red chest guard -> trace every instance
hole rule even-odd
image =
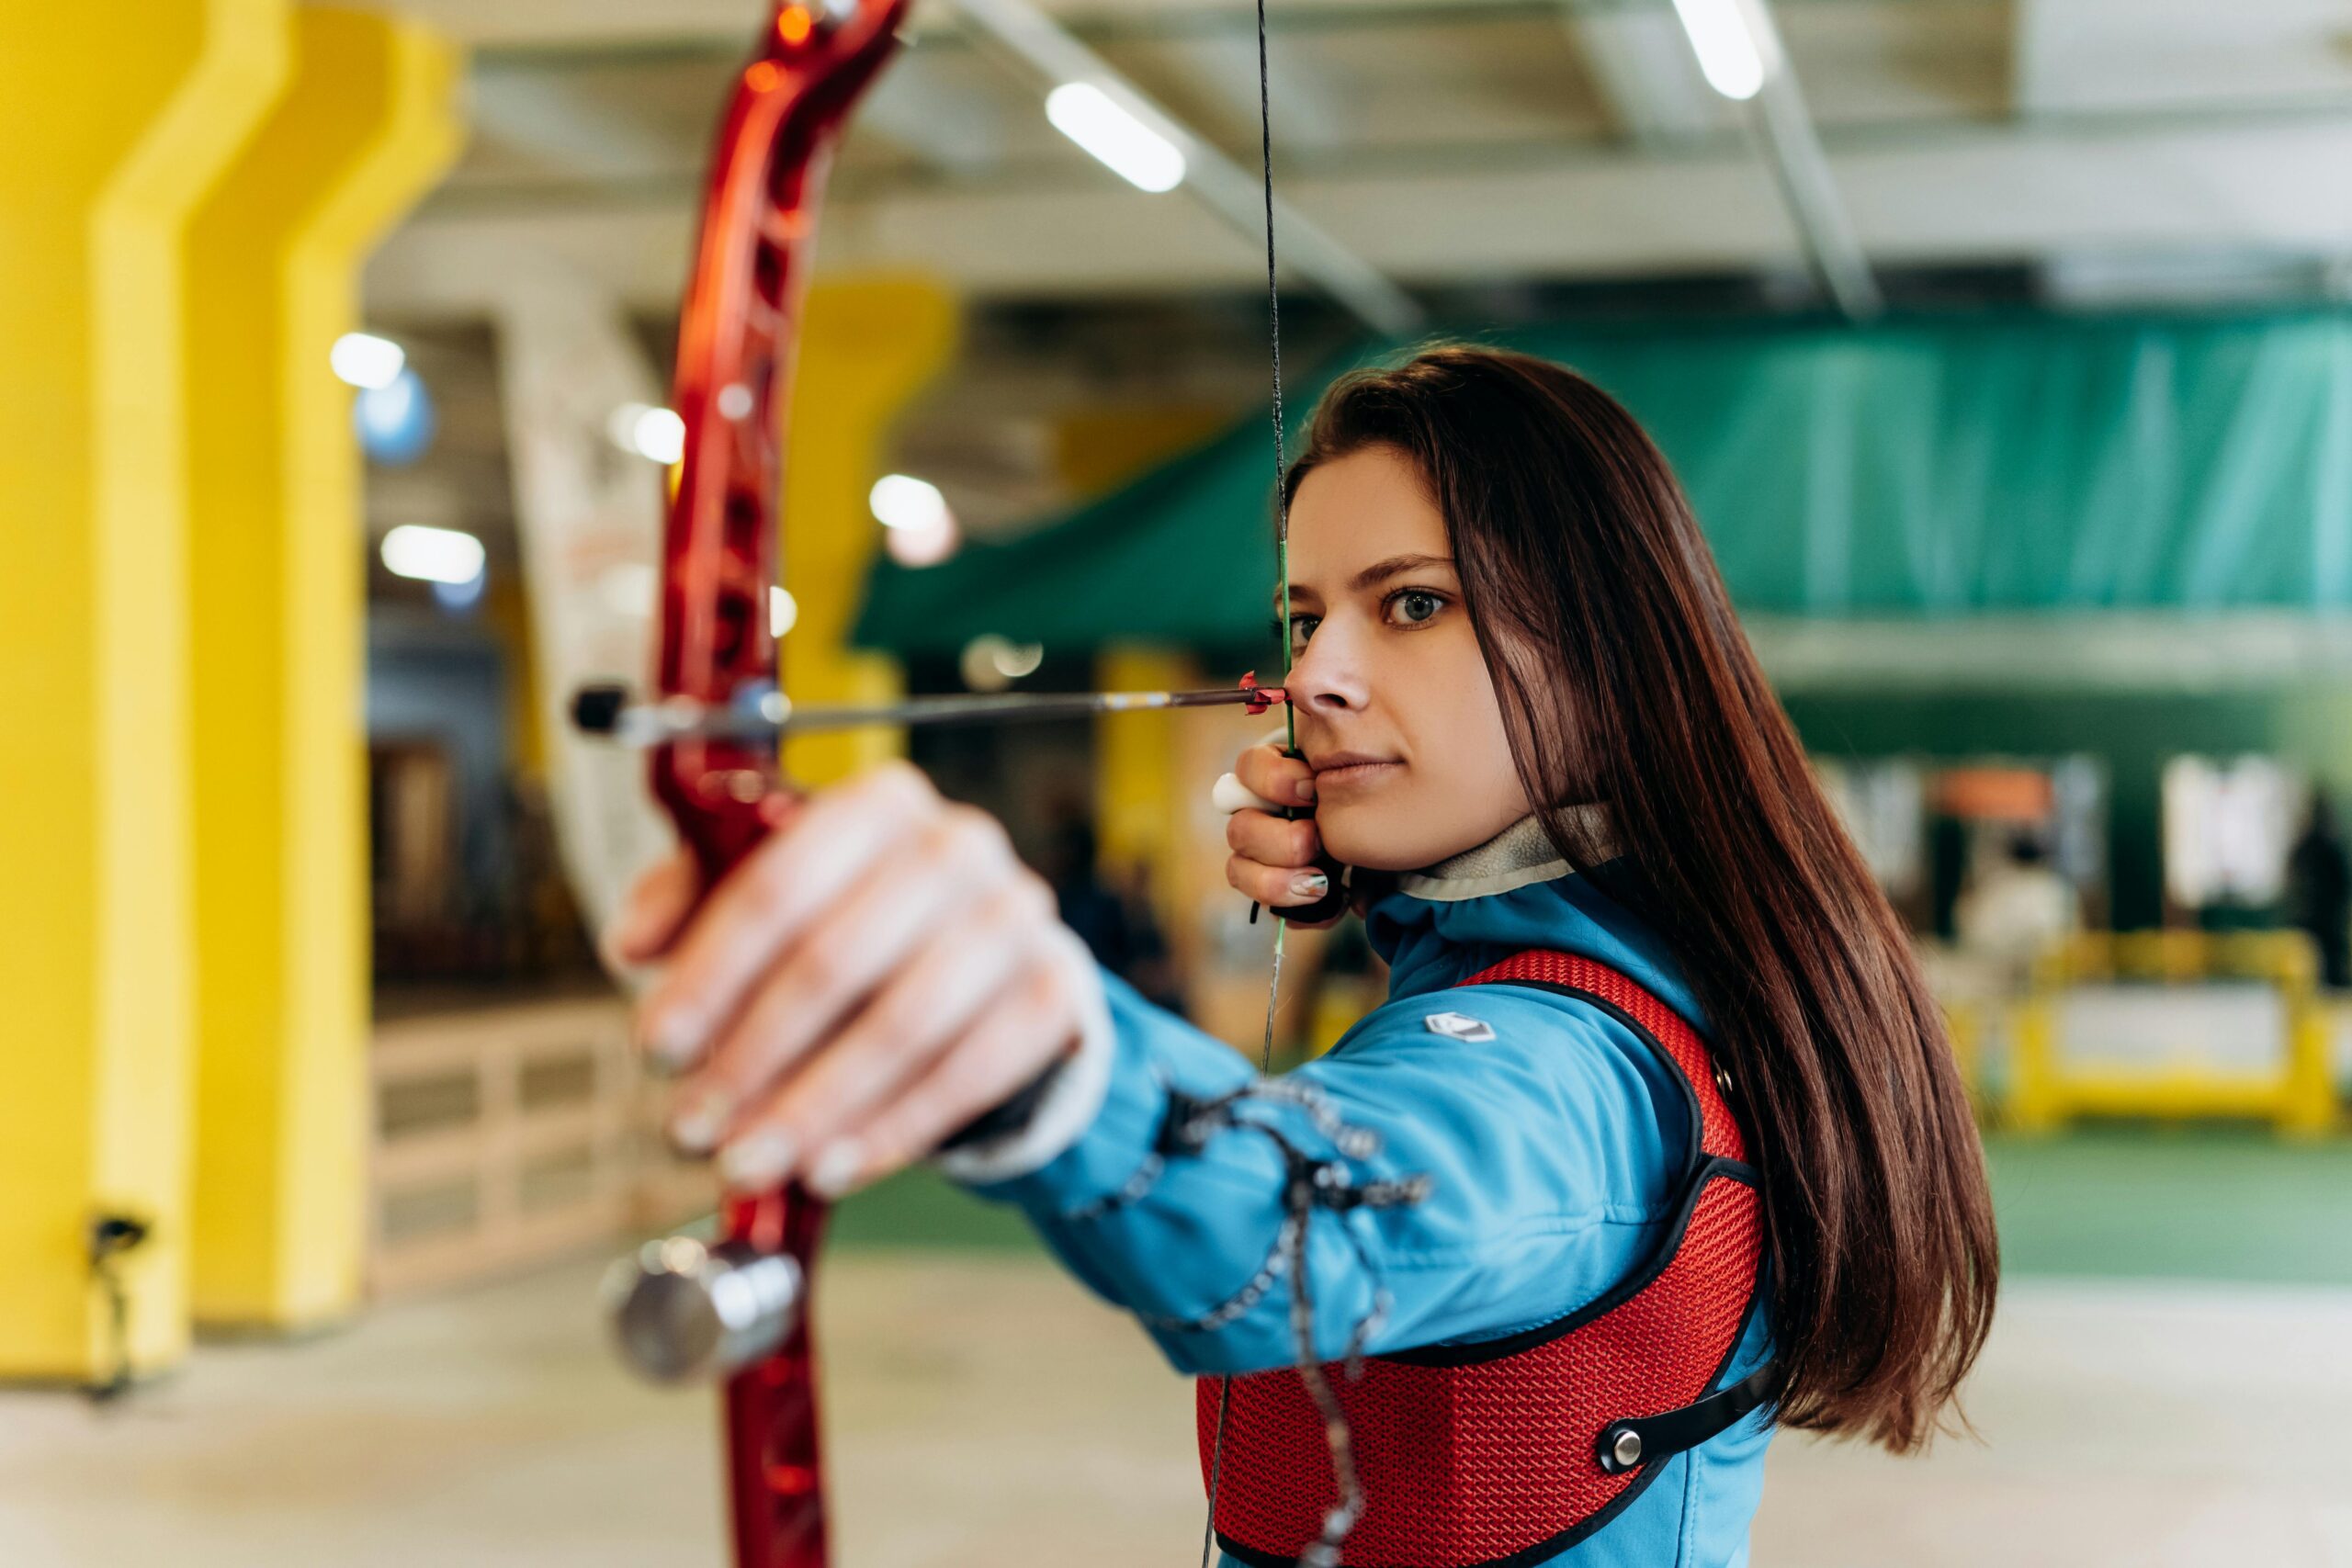
[[[1345,1546],[1345,1562],[1357,1568],[1497,1568],[1543,1561],[1598,1530],[1632,1501],[1669,1458],[1722,1432],[1770,1397],[1770,1367],[1715,1393],[1758,1302],[1763,1254],[1761,1205],[1743,1139],[1699,1035],[1674,1011],[1623,975],[1584,957],[1532,951],[1493,966],[1462,984],[1516,984],[1573,995],[1612,1014],[1672,1066],[1690,1098],[1691,1132],[1671,1224],[1654,1251],[1618,1288],[1571,1315],[1500,1339],[1369,1358],[1352,1382],[1337,1364],[1326,1370],[1349,1417],[1367,1506]],[[1313,1540],[1336,1496],[1320,1422],[1298,1372],[1285,1369],[1232,1380],[1214,1523],[1220,1546],[1241,1562],[1288,1565]],[[1216,1438],[1218,1380],[1198,1383],[1198,1416],[1204,1480]]]

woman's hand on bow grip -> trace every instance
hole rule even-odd
[[[650,871],[630,893],[605,946],[618,963],[667,962],[639,1010],[639,1040],[658,1066],[681,1076],[669,1128],[674,1143],[695,1154],[717,1150],[729,1185],[753,1191],[796,1177],[823,1193],[846,1191],[920,1158],[963,1124],[1001,1103],[1076,1044],[1102,1005],[1099,976],[1081,942],[1059,921],[1050,888],[1018,861],[1001,827],[982,811],[944,801],[915,768],[896,763],[815,795],[702,899],[692,860],[682,855]]]
[[[1229,886],[1257,903],[1275,909],[1312,905],[1329,893],[1328,875],[1316,866],[1322,846],[1312,817],[1288,820],[1276,811],[1247,807],[1228,816],[1227,836],[1231,852],[1225,870]],[[1277,807],[1312,809],[1315,801],[1314,774],[1309,765],[1272,746],[1256,746],[1239,753],[1234,773],[1245,789]]]

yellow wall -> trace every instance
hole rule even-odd
[[[186,629],[183,248],[187,220],[278,91],[287,62],[281,0],[152,0],[134,14],[96,4],[11,6],[0,81],[0,250],[9,275],[0,298],[0,991],[7,1009],[0,1088],[0,1377],[85,1378],[109,1370],[107,1334],[84,1266],[84,1231],[94,1210],[124,1208],[154,1223],[155,1237],[130,1262],[131,1354],[144,1367],[168,1360],[185,1345],[189,1066],[189,758],[183,668]]]
[[[362,662],[365,551],[350,392],[329,371],[330,345],[358,324],[356,272],[379,236],[446,169],[458,145],[457,56],[426,30],[372,15],[307,8],[297,18],[292,84],[191,228],[191,335],[192,694],[196,718],[198,1065],[192,1305],[201,1320],[293,1327],[346,1312],[357,1298],[363,1228],[365,1050],[368,1018]]]
[[[1083,410],[1060,416],[1053,428],[1056,474],[1074,497],[1083,500],[1102,495],[1147,469],[1214,437],[1229,426],[1235,411],[1219,405],[1179,405]]]
[[[870,704],[896,700],[904,687],[897,664],[885,655],[850,650],[847,644],[880,531],[868,508],[868,491],[884,468],[888,430],[908,401],[945,363],[957,340],[958,311],[951,294],[922,279],[870,278],[817,283],[807,299],[796,387],[788,414],[782,580],[799,605],[797,623],[781,645],[785,690],[796,704]],[[867,729],[794,739],[786,748],[786,775],[802,785],[827,784],[897,753],[901,732]]]
[[[1148,713],[1108,716],[1097,721],[1096,810],[1102,863],[1115,878],[1144,873],[1163,930],[1177,931],[1183,925],[1181,869],[1176,862],[1183,840],[1184,780],[1178,763],[1179,740],[1172,715]],[[1086,411],[1066,416],[1055,427],[1057,474],[1075,497],[1091,498],[1216,434],[1230,418],[1230,410],[1182,406]],[[1172,649],[1124,646],[1107,649],[1096,662],[1095,680],[1101,690],[1165,690],[1226,682],[1239,678],[1240,671],[1204,675],[1191,654]],[[1204,793],[1210,781],[1191,781]]]

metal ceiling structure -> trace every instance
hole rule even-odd
[[[1899,304],[1988,298],[2063,305],[2235,303],[2352,293],[2352,9],[2335,0],[1736,0],[1765,18],[1792,73],[1746,106],[1708,86],[1670,0],[1271,0],[1272,108],[1285,245],[1285,341],[1304,366],[1352,332],[1331,280],[1457,321],[1531,320],[1558,307],[1818,309],[1824,276],[1859,316],[1883,284]],[[1263,252],[1237,210],[1258,159],[1255,19],[1250,0],[1017,0],[1048,43],[1011,64],[954,0],[921,0],[913,42],[854,121],[827,205],[820,264],[837,270],[911,269],[945,279],[972,302],[966,353],[905,427],[897,460],[946,486],[973,537],[998,537],[1068,501],[1053,457],[1058,421],[1076,406],[1244,410],[1263,393]],[[500,569],[513,558],[493,334],[501,301],[549,277],[637,315],[657,367],[688,254],[714,114],[768,0],[397,0],[472,47],[473,141],[457,174],[379,253],[368,276],[368,309],[411,344],[444,412],[439,448],[420,468],[373,475],[370,523],[443,522],[481,534]],[[1222,175],[1222,191],[1148,195],[1122,182],[1055,131],[1043,111],[1048,76],[1083,68],[1147,98]]]
[[[2352,245],[2352,23],[2333,0],[1779,0],[1772,12],[1811,116],[1792,123],[1819,141],[1811,196],[1841,201],[1856,253],[1883,267],[1960,262],[2050,264],[2064,277],[2129,284],[2129,258],[2252,253],[2333,259]],[[1737,110],[1706,88],[1667,0],[1277,0],[1272,9],[1279,189],[1340,254],[1406,288],[1785,269],[1802,261],[1801,235]],[[455,179],[383,253],[371,275],[370,302],[401,313],[473,314],[503,256],[548,255],[652,310],[665,306],[680,275],[712,104],[762,11],[752,0],[408,0],[477,47],[475,146]],[[922,266],[981,299],[1152,298],[1249,288],[1261,261],[1252,242],[1199,204],[1125,186],[1046,125],[1037,82],[1001,68],[949,0],[935,0],[849,141],[828,215],[824,258],[836,266]],[[1251,9],[1230,0],[1044,0],[1033,7],[1232,164],[1254,171],[1256,94]]]

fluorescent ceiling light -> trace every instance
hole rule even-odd
[[[1068,83],[1055,88],[1046,97],[1046,117],[1058,130],[1129,183],[1148,192],[1161,193],[1173,189],[1184,177],[1187,164],[1181,149],[1098,87],[1089,83]]]
[[[981,692],[1004,691],[1014,681],[1035,674],[1043,662],[1044,649],[1041,644],[1017,644],[999,634],[982,634],[967,644],[959,658],[960,671],[968,688]]]
[[[1713,89],[1727,98],[1741,102],[1753,98],[1762,86],[1767,73],[1762,52],[1737,0],[1674,0],[1675,9],[1690,41],[1704,77]]]
[[[607,420],[607,434],[617,446],[665,466],[674,465],[684,459],[685,433],[683,418],[670,409],[628,402],[615,410]]]
[[[413,525],[395,527],[385,536],[379,549],[386,569],[403,578],[453,585],[471,583],[482,575],[487,554],[481,540],[463,531]]]
[[[911,476],[892,473],[878,479],[869,491],[869,504],[874,516],[887,527],[928,533],[946,525],[952,518],[943,492],[930,482]]]
[[[330,348],[330,366],[336,377],[352,387],[377,391],[388,388],[398,379],[406,364],[405,351],[396,342],[372,334],[356,332],[341,335]]]

